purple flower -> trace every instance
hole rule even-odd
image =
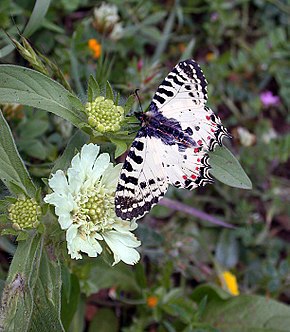
[[[217,21],[219,17],[219,14],[217,12],[213,12],[210,17],[210,20],[213,22]]]
[[[279,104],[280,102],[280,97],[278,96],[272,95],[274,94],[270,91],[265,91],[261,93],[260,94],[260,99],[264,107],[275,106]]]

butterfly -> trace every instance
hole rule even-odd
[[[214,150],[215,146],[222,145],[222,138],[231,136],[218,118],[210,108],[205,105],[207,101],[207,82],[199,65],[194,60],[190,59],[178,63],[159,86],[149,106],[148,111],[136,114],[141,123],[141,127],[132,144],[121,171],[115,197],[115,207],[116,215],[124,220],[129,220],[141,218],[164,196],[170,184],[178,188],[192,189],[214,182],[209,173],[210,169],[208,151]]]

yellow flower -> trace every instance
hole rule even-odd
[[[158,299],[157,297],[153,295],[154,296],[149,296],[146,301],[148,307],[152,308],[156,307],[156,306],[158,303]]]
[[[235,275],[228,271],[224,271],[223,273],[219,275],[220,280],[222,285],[231,295],[236,296],[240,294],[239,291],[237,280]]]
[[[95,39],[89,39],[88,42],[88,46],[91,51],[92,49],[93,55],[94,58],[99,58],[101,54],[102,48],[101,44]]]

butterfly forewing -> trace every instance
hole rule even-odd
[[[116,214],[123,219],[140,218],[165,195],[169,183],[179,188],[193,189],[197,187],[213,181],[209,174],[208,151],[213,149],[217,144],[221,145],[224,136],[230,137],[226,129],[221,123],[220,119],[205,104],[207,100],[207,82],[198,64],[192,60],[179,62],[167,76],[158,88],[154,96],[147,112],[142,115],[142,127],[139,131],[131,147],[121,172],[115,200]]]
[[[168,181],[163,169],[161,160],[158,155],[157,145],[158,140],[144,136],[141,130],[134,141],[126,158],[120,177],[115,198],[115,202],[116,214],[123,219],[130,220],[134,218],[140,218],[147,212],[163,197],[167,190],[168,186]]]

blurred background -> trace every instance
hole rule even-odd
[[[237,158],[253,183],[253,190],[234,189],[219,182],[193,191],[170,189],[166,196],[176,202],[181,202],[236,227],[232,230],[215,225],[192,214],[188,214],[159,205],[139,223],[138,236],[141,240],[142,263],[133,269],[121,265],[112,272],[103,262],[86,259],[69,267],[79,281],[75,287],[81,290],[82,297],[77,309],[83,325],[94,332],[102,315],[111,321],[110,331],[120,330],[127,331],[183,331],[186,319],[171,319],[176,309],[180,317],[191,303],[190,296],[180,300],[180,288],[188,295],[198,286],[206,282],[216,285],[233,294],[258,294],[290,304],[290,112],[290,45],[289,41],[290,5],[288,0],[137,1],[133,0],[98,1],[84,0],[53,0],[39,28],[31,33],[27,39],[32,47],[60,68],[75,93],[85,102],[88,76],[93,73],[101,84],[108,80],[124,99],[137,89],[144,109],[148,106],[155,91],[165,76],[178,61],[191,58],[199,63],[208,81],[208,106],[213,109],[234,137],[225,143]],[[75,130],[71,124],[53,115],[15,104],[2,105],[3,112],[10,125],[19,150],[35,180],[47,177],[53,164]],[[0,48],[1,62],[31,67],[31,63],[12,48],[7,33],[18,41],[36,3],[32,0],[0,0]],[[5,280],[11,257],[15,249],[13,239],[0,237],[1,279]],[[165,305],[158,307],[158,302],[166,303],[176,300],[174,310]],[[52,78],[59,79],[54,70],[47,72]]]

